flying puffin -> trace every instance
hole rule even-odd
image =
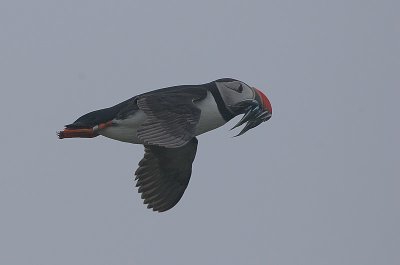
[[[133,97],[112,107],[94,111],[80,117],[73,123],[65,126],[64,130],[57,132],[59,139],[70,138],[92,138],[100,135],[120,141],[144,145],[145,153],[143,158],[139,163],[139,167],[135,172],[138,190],[147,207],[159,212],[168,210],[175,206],[182,197],[191,177],[192,166],[196,153],[198,141],[196,136],[212,130],[223,125],[237,115],[244,114],[242,118],[232,129],[246,123],[244,127],[237,136],[241,135],[250,129],[271,118],[272,108],[269,99],[259,90],[241,81],[229,78],[224,78],[200,85],[183,85],[163,88],[139,95]]]

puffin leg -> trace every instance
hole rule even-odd
[[[58,137],[59,139],[70,138],[93,138],[99,136],[98,130],[106,128],[112,125],[112,121],[109,121],[105,123],[102,123],[91,128],[66,128],[62,131],[57,132]]]
[[[94,128],[91,128],[87,129],[65,129],[62,131],[57,132],[58,137],[59,139],[70,138],[92,138],[98,136],[99,134],[92,129]]]

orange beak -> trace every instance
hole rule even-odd
[[[254,88],[256,92],[260,98],[262,102],[262,104],[265,110],[268,110],[269,113],[272,114],[272,107],[270,102],[266,95],[262,92],[256,88]]]

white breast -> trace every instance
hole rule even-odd
[[[196,128],[196,135],[199,135],[219,127],[225,124],[226,122],[223,118],[218,109],[217,104],[214,98],[210,92],[208,90],[207,95],[207,97],[203,100],[195,103],[196,106],[201,110],[201,114],[199,122]]]

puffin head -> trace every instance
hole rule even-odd
[[[257,89],[248,85],[241,81],[229,78],[225,78],[214,81],[226,107],[234,116],[244,114],[243,118],[231,129],[233,129],[245,123],[247,123],[237,136],[244,134],[247,131],[270,119],[272,115],[272,107],[270,101],[264,93]]]

